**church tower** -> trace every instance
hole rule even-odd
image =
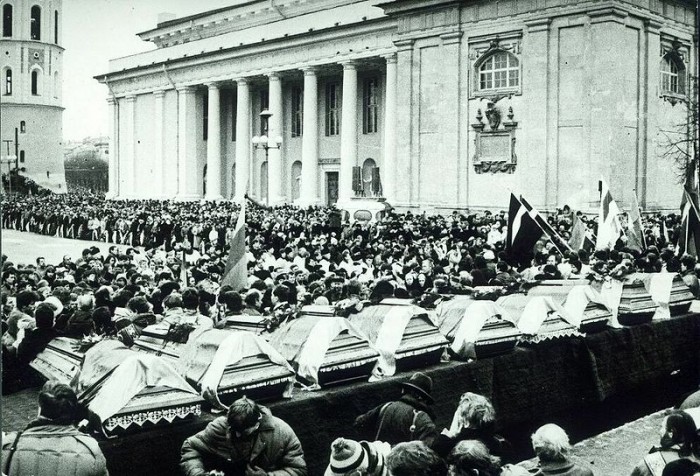
[[[42,186],[57,192],[66,192],[66,187],[63,161],[62,88],[63,61],[62,32],[62,0],[0,0],[0,13],[2,17],[0,37],[0,83],[0,136],[2,140],[0,154],[3,158],[16,156],[20,173],[30,178]],[[8,173],[8,163],[2,162],[2,173]],[[9,168],[14,169],[15,165],[10,163]]]

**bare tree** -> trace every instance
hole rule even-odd
[[[664,137],[660,145],[662,158],[669,161],[674,165],[679,183],[684,184],[692,190],[696,190],[699,185],[698,180],[700,173],[698,122],[698,106],[698,77],[689,77],[686,97],[674,98],[674,107],[677,103],[684,110],[684,121],[671,125],[668,130],[661,131]]]

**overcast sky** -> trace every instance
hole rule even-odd
[[[63,0],[63,45],[66,49],[64,56],[63,74],[64,140],[79,140],[89,136],[104,136],[108,135],[107,108],[107,88],[92,78],[108,71],[108,60],[153,49],[153,43],[142,41],[136,34],[156,27],[158,13],[169,12],[181,17],[234,4],[235,0]]]

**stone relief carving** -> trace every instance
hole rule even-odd
[[[508,120],[502,122],[503,116],[500,108],[496,106],[497,101],[489,100],[484,114],[481,108],[478,109],[475,117],[477,122],[470,125],[475,131],[474,145],[475,149],[473,160],[476,173],[514,173],[517,163],[517,156],[515,152],[516,139],[515,132],[518,122],[514,120],[514,113],[512,107],[509,107],[505,116]],[[484,124],[484,115],[487,119]]]

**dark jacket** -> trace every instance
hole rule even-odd
[[[442,458],[446,458],[452,450],[460,441],[469,440],[477,440],[483,443],[488,448],[489,453],[501,459],[502,464],[511,463],[513,462],[512,448],[508,441],[499,435],[480,430],[468,428],[463,428],[456,437],[452,437],[442,434],[437,435],[433,443],[432,449]]]
[[[365,433],[367,438],[373,441],[384,441],[393,446],[397,443],[418,440],[425,442],[428,446],[432,445],[437,433],[434,421],[434,414],[428,406],[411,395],[405,394],[397,401],[378,406],[356,419],[355,426]]]
[[[185,476],[200,476],[213,469],[225,470],[227,474],[243,474],[247,465],[258,467],[267,472],[267,476],[306,476],[307,469],[301,445],[293,430],[283,421],[271,415],[268,409],[263,407],[263,417],[250,455],[238,454],[227,434],[229,427],[226,417],[220,417],[211,422],[204,430],[187,439],[182,446],[180,466]]]
[[[20,437],[15,451],[11,458],[9,472],[6,466],[11,447],[17,436],[15,432],[2,439],[2,471],[9,476],[16,476],[28,474],[35,476],[104,476],[108,475],[105,458],[100,449],[96,440],[90,436],[80,432],[73,425],[62,425],[47,419],[41,418],[29,424]]]
[[[17,351],[17,357],[19,365],[27,365],[40,353],[45,349],[51,340],[58,336],[58,333],[52,328],[47,329],[34,329],[27,331],[24,338],[19,345]]]
[[[79,339],[91,333],[94,329],[94,325],[92,317],[92,310],[76,310],[69,319],[63,332],[65,336]]]

